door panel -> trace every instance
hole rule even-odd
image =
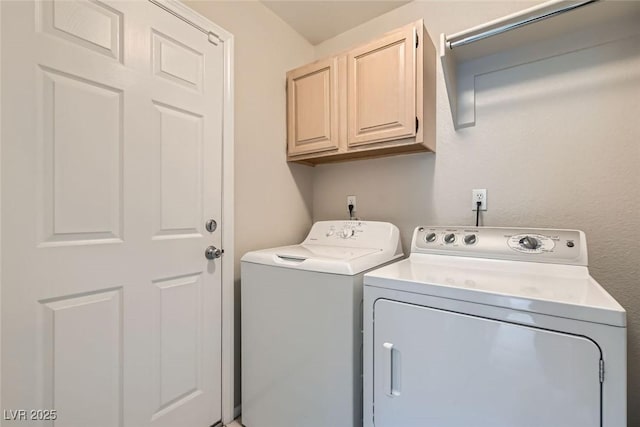
[[[121,387],[122,383],[121,354],[123,347],[121,325],[122,296],[120,289],[85,295],[69,296],[63,299],[41,301],[43,320],[43,352],[46,362],[43,374],[45,394],[56,399],[46,402],[47,407],[56,407],[65,408],[63,425],[110,426],[120,425],[123,397]],[[81,363],[86,360],[92,360],[91,364]]]
[[[36,13],[41,18],[37,24],[40,26],[39,30],[72,42],[91,50],[111,57],[121,61],[121,48],[123,37],[123,13],[100,2],[95,2],[72,0],[56,0],[54,1],[43,1],[36,4]]]
[[[202,90],[203,78],[204,54],[170,37],[153,29],[153,40],[152,44],[153,52],[153,66],[154,74],[165,78],[199,92]]]
[[[157,286],[156,299],[158,305],[155,343],[156,351],[155,365],[156,377],[161,382],[155,385],[160,392],[156,416],[165,409],[183,400],[187,400],[202,392],[202,380],[203,376],[201,354],[202,330],[201,326],[202,312],[202,279],[201,274],[161,280],[153,282]]]
[[[157,113],[155,122],[158,126],[157,135],[158,146],[155,148],[156,184],[153,188],[156,208],[154,217],[156,224],[156,234],[153,238],[200,237],[199,230],[204,221],[203,216],[202,198],[203,182],[202,178],[203,160],[203,115],[170,106],[154,103]]]
[[[221,246],[221,226],[213,233],[205,232],[205,218],[221,219],[223,51],[202,33],[148,1],[34,1],[2,2],[2,231],[2,384],[4,408],[56,409],[58,416],[55,425],[67,427],[104,426],[210,426],[221,419],[221,271],[219,261],[206,261],[203,250],[210,245]]]
[[[352,146],[408,137],[415,136],[416,104],[416,63],[415,30],[414,26],[408,26],[383,38],[351,51],[348,56],[348,146]]]
[[[337,58],[330,58],[326,60],[318,61],[290,72],[287,76],[288,106],[288,155],[297,155],[339,149],[339,134],[338,66]]]
[[[57,242],[61,244],[72,244],[87,240],[112,242],[120,237],[122,214],[122,175],[123,91],[74,75],[42,66],[37,70],[42,86],[40,104],[42,111],[42,144],[41,149],[43,156],[41,186],[43,206],[41,210],[44,233],[42,243]]]
[[[600,350],[593,342],[585,338],[387,300],[379,300],[375,303],[374,346],[374,423],[377,427],[406,426],[459,427],[464,426],[519,427],[557,426],[570,427],[600,427],[600,389],[599,374]]]

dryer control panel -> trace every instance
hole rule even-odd
[[[481,227],[419,226],[414,232],[412,244],[412,253],[424,253],[524,261],[587,266],[587,256],[586,239],[583,231],[575,230]]]

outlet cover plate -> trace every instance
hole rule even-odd
[[[348,195],[347,198],[347,207],[352,204],[353,206],[353,212],[356,212],[357,210],[357,204],[356,202],[357,200],[355,195]]]
[[[477,202],[479,201],[481,202],[480,209],[482,212],[487,210],[487,189],[472,189],[472,209],[473,211],[477,210]]]

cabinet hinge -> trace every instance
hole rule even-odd
[[[419,121],[418,117],[416,117],[415,126],[415,131],[417,134],[419,127]]]
[[[415,36],[415,47],[418,48],[419,44],[419,37],[416,31]]]
[[[604,382],[605,370],[604,364],[604,360],[600,359],[599,364],[599,379],[602,384]]]

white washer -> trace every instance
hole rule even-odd
[[[445,227],[419,227],[414,232],[411,257],[365,274],[364,283],[364,427],[543,427],[626,427],[626,312],[588,273],[585,234],[575,230]]]
[[[302,244],[247,253],[242,259],[241,269],[242,385],[242,423],[248,427],[356,427],[362,425],[362,291],[364,272],[402,257],[398,228],[390,223],[363,221],[326,221],[315,223]]]

